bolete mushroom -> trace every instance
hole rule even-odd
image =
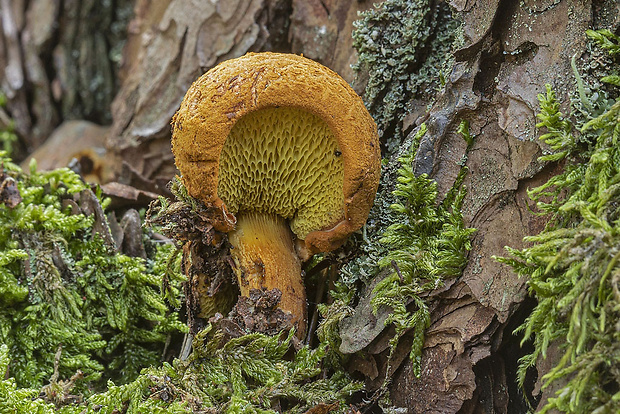
[[[173,119],[172,145],[176,163],[189,194],[222,214],[214,219],[217,230],[228,232],[241,295],[247,296],[251,289],[279,289],[282,293],[279,309],[290,313],[300,335],[305,331],[307,306],[300,263],[316,253],[330,251],[342,245],[350,233],[362,227],[366,220],[377,190],[380,172],[380,148],[375,124],[359,97],[338,74],[318,63],[296,54],[253,53],[221,63],[204,74],[190,87]]]

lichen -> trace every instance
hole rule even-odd
[[[523,334],[522,343],[533,340],[534,351],[521,359],[518,377],[522,385],[527,371],[541,358],[546,358],[551,347],[557,348],[562,356],[552,362],[552,369],[542,373],[543,389],[552,385],[560,389],[537,409],[544,413],[549,411],[602,413],[620,411],[619,339],[620,303],[620,208],[620,100],[615,89],[615,100],[598,99],[605,91],[585,93],[584,83],[578,79],[577,86],[580,101],[572,116],[565,116],[560,112],[556,96],[548,85],[546,94],[540,94],[539,127],[548,131],[540,137],[556,151],[544,160],[565,160],[564,171],[528,193],[539,209],[539,214],[548,216],[549,221],[543,232],[525,239],[529,246],[521,250],[507,248],[512,257],[497,259],[512,266],[518,274],[527,277],[530,294],[537,298],[537,305],[517,331]],[[612,55],[620,49],[620,39],[608,30],[586,33]],[[617,72],[617,60],[601,81],[619,87]]]
[[[361,13],[358,21],[354,22],[353,45],[359,54],[358,63],[353,68],[368,71],[368,81],[364,95],[365,104],[378,125],[379,134],[389,154],[395,152],[402,142],[402,121],[413,110],[411,106],[414,101],[429,106],[437,90],[443,86],[443,76],[450,71],[452,51],[458,32],[459,22],[452,17],[451,10],[446,2],[387,0],[372,9]]]

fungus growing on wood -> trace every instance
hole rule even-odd
[[[291,313],[299,335],[303,335],[306,323],[306,298],[300,263],[316,253],[330,251],[342,245],[350,233],[358,229],[365,223],[377,189],[380,171],[380,148],[375,124],[359,97],[339,75],[320,64],[301,56],[266,52],[247,55],[221,63],[200,77],[190,88],[173,120],[172,144],[176,163],[189,194],[221,214],[212,220],[217,230],[227,232],[241,294],[247,296],[251,289],[279,289],[282,293],[279,309]]]

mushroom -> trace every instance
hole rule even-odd
[[[235,272],[242,296],[247,296],[251,289],[279,289],[282,293],[279,308],[291,314],[299,336],[305,333],[307,305],[300,264],[316,253],[331,251],[342,245],[350,233],[362,227],[366,220],[377,190],[380,172],[380,149],[376,126],[360,98],[338,74],[318,63],[298,55],[265,52],[253,53],[221,63],[204,74],[192,84],[173,119],[172,145],[176,164],[188,193],[220,214],[213,220],[216,230],[228,232]]]

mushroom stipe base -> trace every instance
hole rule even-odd
[[[239,212],[237,216],[237,222],[235,230],[229,233],[229,241],[232,246],[231,253],[234,264],[234,271],[237,277],[242,296],[248,296],[252,289],[266,290],[279,289],[282,293],[279,308],[293,316],[292,323],[296,327],[297,337],[303,337],[306,329],[307,309],[305,289],[301,276],[301,262],[295,252],[292,233],[285,219],[275,214],[252,212]]]

